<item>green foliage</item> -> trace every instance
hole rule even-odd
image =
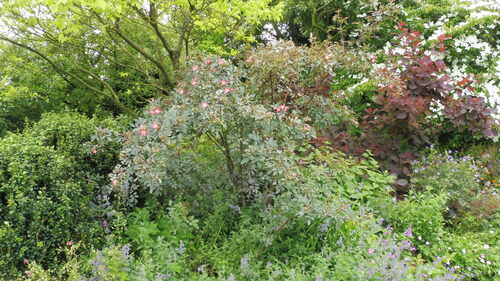
[[[383,44],[385,40],[391,36],[390,32],[397,20],[401,15],[402,5],[398,4],[399,1],[376,1],[364,0],[348,1],[316,0],[308,1],[289,0],[284,1],[285,5],[284,21],[288,27],[280,38],[291,38],[295,42],[301,44],[306,43],[308,38],[312,36],[318,40],[346,41],[352,44],[356,44],[360,45],[363,43],[378,45]]]
[[[185,203],[176,203],[163,212],[160,206],[138,209],[130,215],[125,232],[129,244],[121,246],[111,246],[93,254],[90,261],[82,260],[79,267],[80,279],[89,280],[99,277],[103,280],[160,280],[185,278],[191,280],[266,280],[422,280],[427,276],[441,280],[455,280],[457,275],[439,262],[431,264],[413,256],[412,243],[403,239],[399,241],[400,234],[384,227],[371,209],[364,206],[351,207],[359,200],[341,192],[343,183],[348,182],[367,185],[379,181],[389,182],[393,178],[377,171],[376,165],[370,160],[355,163],[350,159],[335,153],[317,152],[312,154],[302,166],[294,169],[293,177],[285,179],[281,192],[273,196],[273,204],[263,209],[260,202],[246,207],[226,204],[219,206],[213,214],[202,216],[198,222],[189,215],[191,206]],[[380,190],[377,199],[390,200],[389,192]],[[344,164],[350,165],[351,169],[344,168]]]
[[[429,243],[435,243],[444,237],[445,217],[446,209],[446,196],[442,193],[434,194],[432,188],[418,193],[410,193],[405,200],[392,202],[387,202],[380,211],[380,214],[386,219],[387,223],[394,226],[397,232],[402,233],[408,229],[412,229],[412,236],[407,238],[419,246],[424,246]],[[423,252],[431,257],[428,252]]]
[[[40,71],[33,70],[37,62],[33,57],[29,56],[12,47],[0,43],[0,136],[2,136],[8,131],[16,132],[23,129],[26,121],[37,121],[43,112],[57,110],[62,107],[63,98],[64,82],[52,72]]]
[[[0,45],[0,194],[0,279],[33,281],[170,280],[494,280],[499,273],[498,154],[497,76],[498,64],[498,8],[452,0],[352,1],[192,0],[147,1],[129,0],[37,0],[0,1],[0,41],[10,45]],[[259,27],[271,32],[261,38],[291,38],[295,43],[275,41],[245,53]],[[400,21],[398,43],[381,46],[393,36],[395,22],[402,18],[421,32],[410,30]],[[457,157],[451,146],[475,156]],[[432,142],[441,144],[434,150],[423,149]],[[131,118],[112,117],[126,112]],[[468,76],[470,70],[482,76]],[[398,174],[398,180],[384,169]]]
[[[377,162],[368,154],[363,155],[365,159],[354,159],[339,152],[333,153],[322,153],[318,151],[314,151],[313,153],[303,160],[316,164],[311,168],[309,176],[315,177],[317,188],[327,188],[336,190],[337,194],[351,201],[357,205],[366,205],[368,202],[381,196],[386,196],[393,189],[389,186],[395,179],[386,172],[379,172]]]
[[[36,260],[45,264],[56,263],[58,259],[58,248],[64,245],[71,240],[84,241],[98,244],[98,238],[103,234],[103,230],[99,222],[95,220],[95,213],[90,206],[94,196],[94,191],[96,187],[78,178],[78,165],[71,159],[58,154],[54,149],[37,144],[35,139],[25,136],[11,136],[1,141],[1,195],[2,201],[1,216],[3,220],[0,242],[2,261],[1,267],[2,276],[8,277],[16,272],[15,267],[21,267],[22,259]]]
[[[198,228],[197,224],[197,220],[187,214],[187,210],[180,204],[178,204],[173,207],[169,208],[168,217],[161,213],[156,215],[155,220],[152,220],[149,210],[145,208],[136,210],[136,212],[131,213],[128,225],[125,232],[127,238],[135,249],[140,250],[155,249],[157,240],[161,237],[170,243],[177,245],[183,241],[183,243],[193,240],[194,237],[192,231]]]
[[[442,193],[447,195],[448,200],[447,204],[449,215],[452,218],[469,213],[475,215],[479,218],[487,218],[491,216],[499,206],[494,199],[495,187],[488,181],[483,182],[487,169],[481,166],[470,156],[465,156],[460,158],[456,158],[450,153],[443,155],[433,153],[425,160],[414,165],[414,170],[412,176],[412,183],[419,189],[431,188],[438,193]],[[490,196],[493,200],[489,200]]]
[[[102,171],[90,161],[83,150],[83,143],[90,140],[98,122],[74,113],[46,114],[39,123],[34,125],[21,134],[12,134],[0,140],[0,199],[2,203],[0,210],[2,221],[0,228],[0,277],[7,278],[16,276],[17,268],[22,268],[23,259],[34,261],[44,266],[55,266],[65,258],[60,249],[69,241],[82,241],[88,248],[91,244],[99,245],[104,232],[95,203],[99,183],[102,179]],[[115,122],[104,122],[100,123],[113,126]],[[111,158],[107,164],[113,163]]]

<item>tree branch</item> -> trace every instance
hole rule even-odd
[[[137,119],[138,115],[134,112],[128,108],[119,101],[118,97],[109,94],[94,87],[86,82],[82,79],[75,75],[71,73],[66,71],[45,55],[39,51],[31,47],[18,42],[11,39],[7,37],[0,36],[0,40],[6,41],[16,46],[20,47],[29,51],[37,55],[50,64],[63,79],[70,84],[74,85],[68,78],[63,75],[69,76],[76,80],[89,89],[104,96],[109,99],[122,110],[131,116]]]

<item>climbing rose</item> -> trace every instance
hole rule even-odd
[[[231,89],[229,88],[224,88],[224,92],[225,94],[229,94],[231,91]]]
[[[143,128],[139,130],[140,135],[143,136],[147,136],[148,134],[147,130],[144,128]]]
[[[197,82],[194,78],[191,82],[192,87],[193,86],[196,86],[197,84]]]
[[[200,69],[201,68],[197,65],[193,66],[191,69],[193,70],[191,71],[196,71]]]
[[[154,129],[158,129],[159,127],[158,123],[154,122],[155,123],[152,123],[151,127]]]
[[[179,95],[180,94],[184,94],[185,93],[184,89],[180,88],[178,90]]]
[[[221,85],[223,86],[227,84],[229,82],[225,80],[221,80]]]

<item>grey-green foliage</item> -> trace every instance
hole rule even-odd
[[[209,58],[204,62],[193,64],[192,69],[178,87],[171,100],[154,101],[144,116],[136,120],[133,130],[125,134],[120,164],[116,167],[112,179],[111,189],[119,191],[123,199],[133,205],[152,194],[159,199],[175,190],[179,194],[190,194],[194,191],[208,192],[213,189],[224,188],[239,196],[241,200],[247,199],[254,200],[262,196],[264,200],[269,200],[271,195],[288,172],[293,160],[291,156],[294,148],[303,141],[308,134],[307,129],[299,119],[285,111],[275,112],[275,105],[262,105],[244,81],[246,74],[244,68],[237,66],[218,58]]]

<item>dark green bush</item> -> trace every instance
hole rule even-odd
[[[69,241],[82,241],[87,245],[98,246],[104,233],[103,220],[99,218],[98,207],[93,207],[99,185],[103,178],[99,173],[106,171],[95,164],[85,150],[84,143],[89,140],[100,122],[92,120],[75,113],[64,113],[60,114],[46,114],[39,123],[28,129],[22,134],[12,134],[0,140],[0,215],[2,219],[0,227],[0,279],[14,277],[23,266],[23,260],[38,261],[41,265],[49,267],[55,266],[65,258],[60,249]]]

